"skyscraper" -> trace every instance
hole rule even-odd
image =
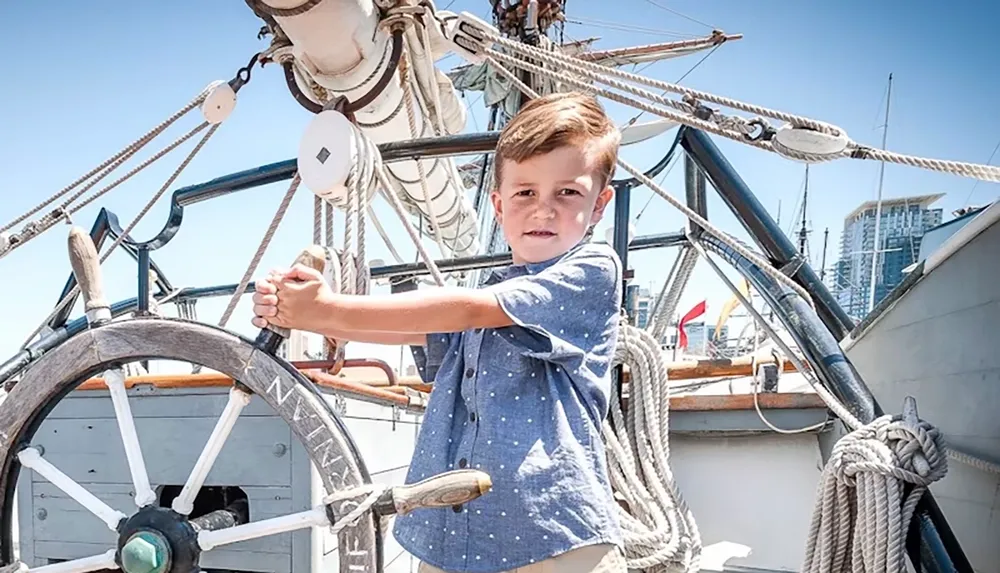
[[[876,201],[868,201],[860,205],[845,217],[840,246],[840,258],[829,277],[830,286],[840,304],[849,315],[856,319],[864,317],[871,310],[869,302],[872,272],[873,250],[878,250],[875,278],[875,305],[903,280],[903,270],[918,259],[923,232],[942,222],[942,210],[929,207],[945,194],[930,194],[882,200],[879,245],[875,247],[875,223]]]

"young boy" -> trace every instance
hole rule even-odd
[[[384,296],[334,296],[317,272],[299,267],[257,282],[254,325],[270,324],[315,332],[331,338],[395,345],[424,345],[427,353],[426,377],[435,380],[406,481],[410,483],[457,468],[477,468],[491,475],[494,489],[475,501],[449,509],[419,510],[396,519],[395,538],[421,561],[420,572],[626,572],[619,548],[622,538],[608,477],[601,427],[609,406],[612,361],[617,338],[622,273],[620,260],[609,247],[584,241],[589,229],[599,221],[613,193],[610,186],[621,136],[595,99],[577,94],[556,94],[530,101],[504,129],[498,142],[492,203],[512,253],[514,265],[493,273],[484,289],[437,288]]]

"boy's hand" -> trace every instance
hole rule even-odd
[[[324,326],[324,309],[331,305],[335,296],[320,272],[302,265],[296,265],[286,272],[273,271],[267,278],[256,281],[256,291],[252,298],[254,304],[253,311],[255,315],[251,322],[258,328],[265,328],[268,324],[286,328],[316,332]]]

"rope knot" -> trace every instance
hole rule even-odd
[[[830,461],[830,469],[838,481],[847,486],[855,487],[860,473],[872,473],[924,487],[942,478],[947,472],[947,460],[944,454],[945,446],[940,431],[926,421],[920,421],[915,424],[904,420],[901,416],[886,415],[844,436],[834,448]]]

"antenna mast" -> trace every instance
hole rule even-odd
[[[808,233],[807,228],[807,208],[809,177],[809,165],[807,164],[805,168],[805,181],[803,195],[801,223],[799,233],[799,252],[801,256],[806,257],[807,243],[807,237]]]
[[[885,165],[885,161],[880,162],[879,179],[875,217],[874,236],[872,250],[872,258],[869,293],[869,304],[868,313],[875,307],[875,294],[878,262],[878,258],[880,251],[880,230],[882,199],[882,194]],[[882,140],[882,149],[886,150],[887,134],[889,122],[889,113],[891,98],[893,73],[889,73],[886,102],[885,119]]]
[[[827,247],[828,236],[829,232],[829,228],[825,228],[824,233],[823,246],[821,262],[821,266],[819,274],[820,281],[823,282],[825,278]]]

